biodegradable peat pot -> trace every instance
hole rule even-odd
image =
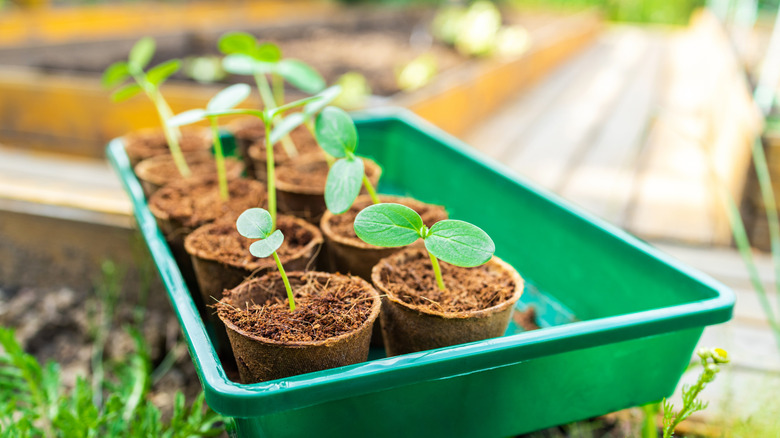
[[[135,166],[135,172],[141,184],[147,198],[163,186],[171,182],[183,179],[171,155],[166,154],[155,156],[142,161]],[[185,160],[191,172],[190,178],[217,177],[216,161],[213,155],[207,151],[185,153]],[[230,158],[225,158],[225,168],[228,179],[235,179],[240,177],[244,170],[243,162]]]
[[[372,271],[372,281],[383,296],[381,319],[382,333],[387,355],[392,356],[444,347],[502,336],[507,329],[514,307],[523,292],[523,280],[515,269],[495,256],[485,264],[474,268],[461,268],[440,261],[442,274],[447,291],[438,291],[427,251],[421,248],[408,248],[378,262]]]
[[[248,249],[253,240],[240,235],[237,230],[235,220],[231,219],[217,222],[199,227],[185,238],[185,249],[191,257],[202,296],[206,304],[212,304],[221,299],[225,289],[232,289],[252,275],[260,275],[277,268],[274,260],[270,257],[260,259],[251,255]],[[280,214],[277,218],[277,228],[283,232],[285,238],[277,253],[285,269],[293,271],[307,271],[316,265],[316,259],[323,241],[322,234],[317,227],[300,218]]]
[[[323,214],[320,225],[326,243],[331,271],[352,274],[370,281],[372,268],[383,258],[387,257],[406,247],[380,247],[369,244],[357,237],[354,230],[354,221],[357,214],[363,209],[373,203],[369,195],[364,195],[357,198],[349,210],[339,215],[335,215],[328,211]],[[444,207],[421,202],[411,198],[379,195],[380,201],[384,203],[396,203],[404,205],[413,209],[421,216],[426,226],[431,227],[436,222],[447,219],[448,215]],[[419,245],[423,242],[419,240],[414,245]]]
[[[329,167],[326,161],[320,157],[310,155],[276,167],[276,184],[279,209],[285,213],[301,217],[318,226],[326,209],[324,194]],[[380,167],[372,160],[363,157],[365,168],[365,173],[372,185],[376,187],[382,171]],[[364,186],[360,192],[366,194]]]
[[[241,378],[245,384],[271,380],[358,363],[367,360],[372,326],[380,311],[380,296],[368,282],[358,277],[318,272],[289,272],[288,276],[296,301],[296,311],[290,312],[282,279],[278,272],[272,272],[261,277],[249,280],[228,291],[218,305],[218,314],[226,327]],[[345,321],[351,322],[332,334],[325,333],[326,329]]]
[[[125,150],[132,168],[142,161],[149,158],[160,155],[170,155],[170,150],[166,139],[162,129],[158,128],[150,128],[131,132],[123,136]],[[184,154],[194,152],[209,151],[212,144],[212,135],[208,128],[190,126],[181,128],[180,146]]]
[[[184,239],[195,229],[224,217],[235,217],[248,208],[263,206],[266,201],[266,188],[264,184],[257,181],[245,179],[230,180],[228,184],[229,200],[225,202],[221,199],[216,178],[178,180],[167,185],[156,191],[148,200],[149,209],[155,218],[196,301],[200,301],[200,294],[191,259],[184,249]],[[199,307],[203,311],[203,302]]]
[[[247,174],[263,182],[267,181],[266,163],[265,130],[263,122],[257,117],[252,116],[239,118],[228,124],[227,129],[232,132],[238,149],[245,162]],[[290,134],[300,157],[314,153],[322,157],[322,152],[316,140],[306,128],[302,126],[293,130]],[[280,142],[274,145],[274,155],[276,167],[283,164],[291,159]]]

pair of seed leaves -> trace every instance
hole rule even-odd
[[[276,74],[282,77],[293,86],[306,93],[313,94],[322,91],[326,85],[324,78],[313,68],[302,61],[295,59],[283,59],[281,51],[278,46],[272,43],[259,43],[255,37],[245,32],[230,32],[221,37],[218,43],[218,49],[227,55],[223,60],[223,68],[230,73],[242,75],[269,74]]]
[[[137,78],[142,83],[132,83],[119,88],[112,93],[111,97],[114,102],[120,102],[128,99],[144,91],[144,87],[158,88],[161,84],[180,69],[181,61],[177,59],[166,61],[150,69],[144,74],[143,70],[148,66],[156,50],[156,44],[154,39],[150,37],[144,37],[134,44],[129,54],[127,61],[119,61],[112,64],[105,70],[102,79],[102,83],[106,88],[116,87],[132,77]]]
[[[220,91],[209,101],[205,109],[196,109],[185,111],[169,119],[167,123],[172,126],[179,126],[194,123],[208,118],[231,114],[253,114],[260,117],[264,123],[273,123],[274,127],[270,136],[270,143],[274,144],[294,129],[316,115],[340,94],[341,90],[340,86],[329,87],[319,94],[283,105],[279,107],[267,109],[263,111],[232,109],[247,98],[251,92],[251,87],[246,84],[235,84]],[[272,119],[286,111],[303,105],[303,110],[290,114],[275,124]]]
[[[354,223],[354,229],[359,238],[370,244],[385,247],[399,247],[414,243],[418,238],[422,238],[428,252],[438,259],[457,266],[470,267],[482,265],[492,258],[495,246],[491,238],[480,228],[467,222],[456,220],[441,220],[429,228],[425,226],[420,215],[410,208],[399,204],[386,203],[372,205],[361,211],[357,216]],[[243,212],[237,219],[236,226],[239,233],[246,238],[260,239],[249,246],[250,253],[256,257],[263,258],[272,255],[283,243],[284,237],[280,229],[273,230],[271,215],[263,208],[252,208]]]

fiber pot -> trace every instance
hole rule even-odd
[[[227,292],[218,305],[219,316],[225,325],[243,383],[252,383],[271,380],[367,361],[372,326],[380,312],[380,298],[375,289],[363,279],[336,274],[317,272],[291,272],[287,274],[298,306],[294,312],[290,312],[285,301],[286,292],[279,272],[272,272],[261,277],[249,280]],[[231,312],[241,312],[237,317],[244,318],[251,313],[241,310],[252,303],[261,304],[275,300],[281,301],[283,318],[287,320],[291,314],[305,312],[309,304],[301,298],[301,290],[309,282],[322,288],[327,287],[329,291],[350,288],[355,291],[351,299],[341,303],[351,309],[358,308],[358,301],[363,303],[364,312],[362,318],[352,330],[325,339],[305,340],[274,339],[253,334],[237,326],[231,319]],[[288,324],[284,330],[282,337],[297,329]],[[313,302],[326,293],[309,294]],[[345,314],[342,310],[334,319],[332,314],[323,314],[333,320]],[[273,318],[264,314],[260,320],[273,322]],[[317,304],[321,304],[326,299],[321,299]],[[311,322],[302,325],[313,326]]]
[[[474,268],[461,268],[440,262],[445,283],[449,291],[458,280],[450,276],[456,272],[468,272],[473,275],[479,270],[499,282],[503,291],[502,298],[489,307],[459,311],[439,310],[429,304],[433,301],[424,297],[436,286],[427,251],[420,248],[408,248],[378,262],[372,271],[372,281],[382,295],[381,327],[387,355],[392,356],[433,349],[502,336],[507,329],[514,307],[523,292],[523,280],[514,268],[495,256],[484,265]],[[423,298],[416,303],[410,302],[410,294],[397,288],[400,283],[413,289],[428,285],[428,289],[419,294]],[[425,269],[417,269],[413,276],[403,269],[413,263],[425,265]],[[486,290],[484,283],[479,289]],[[417,283],[414,278],[424,280]],[[478,292],[474,289],[466,292]]]
[[[248,174],[263,182],[267,182],[266,164],[265,131],[263,122],[258,117],[250,116],[237,119],[228,124],[227,129],[232,132],[238,149],[245,162]],[[305,156],[311,153],[317,153],[321,158],[322,152],[313,136],[306,128],[301,126],[293,130],[290,135],[300,156]],[[275,164],[278,166],[294,158],[289,157],[281,143],[276,143],[274,147]]]
[[[359,276],[370,281],[372,268],[382,259],[399,251],[405,247],[388,248],[371,245],[358,238],[354,232],[354,219],[361,210],[372,204],[371,196],[364,195],[357,198],[349,210],[339,215],[335,215],[328,211],[323,214],[320,225],[327,247],[327,251],[331,271],[346,273]],[[421,216],[426,226],[430,227],[436,222],[447,219],[448,215],[444,207],[420,202],[411,198],[388,196],[380,196],[380,201],[384,203],[398,203],[413,209]],[[421,245],[420,240],[413,245]]]
[[[185,249],[191,258],[202,299],[207,307],[214,304],[222,298],[224,290],[234,288],[251,275],[260,275],[277,267],[272,257],[259,259],[251,255],[248,249],[252,241],[240,235],[236,228],[235,219],[226,220],[202,226],[187,236],[184,243]],[[285,240],[277,252],[284,268],[293,271],[305,271],[316,266],[316,259],[323,241],[322,234],[318,228],[302,219],[291,216],[281,215],[277,219],[277,226],[284,234]],[[207,312],[223,349],[229,347],[224,327],[214,312]]]
[[[324,194],[329,168],[328,164],[322,157],[310,155],[283,165],[276,167],[276,184],[279,209],[285,213],[301,217],[314,224],[318,225],[326,209]],[[375,188],[382,172],[380,167],[372,160],[363,157],[365,168],[365,174]],[[366,193],[363,187],[361,193]]]
[[[173,159],[169,153],[148,158],[135,165],[135,173],[141,183],[144,193],[148,198],[161,187],[173,181],[183,179]],[[191,172],[190,178],[217,177],[216,162],[213,155],[207,150],[185,154],[185,160]],[[230,158],[225,158],[225,168],[228,179],[235,179],[241,176],[244,170],[243,162]]]
[[[200,301],[199,289],[190,257],[184,249],[184,238],[198,227],[215,221],[226,216],[235,217],[248,208],[262,206],[266,201],[266,186],[258,181],[243,179],[236,179],[228,181],[229,199],[226,203],[221,199],[216,178],[177,180],[165,186],[155,192],[148,200],[148,206],[165,238],[195,300]],[[198,307],[204,312],[203,302]]]
[[[123,137],[125,150],[132,168],[142,161],[149,158],[160,155],[170,155],[170,150],[166,139],[162,129],[158,128],[150,128],[130,132]],[[190,126],[180,128],[181,135],[180,146],[184,154],[194,152],[209,151],[211,147],[212,137],[209,128]]]

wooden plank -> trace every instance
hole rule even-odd
[[[603,120],[604,115],[615,103],[628,79],[642,68],[643,51],[649,42],[642,32],[624,28],[622,31],[610,32],[609,43],[612,49],[608,58],[595,75],[586,82],[578,81],[576,89],[556,111],[548,114],[534,129],[526,133],[524,146],[507,162],[511,167],[544,187],[555,189],[560,187],[582,148],[586,147],[590,136]]]
[[[511,101],[482,123],[470,130],[464,137],[465,141],[491,156],[500,160],[516,152],[521,147],[524,134],[547,112],[555,108],[563,96],[574,86],[576,78],[588,71],[594,71],[604,60],[608,53],[608,47],[599,40],[564,65],[559,67],[543,81],[515,100]]]
[[[644,67],[637,75],[630,79],[632,83],[620,94],[620,99],[603,125],[593,143],[588,149],[583,159],[579,161],[569,174],[560,193],[593,213],[618,225],[623,225],[633,191],[637,162],[646,138],[651,118],[657,110],[657,99],[663,55],[667,42],[663,34],[649,34],[649,46],[643,56]]]

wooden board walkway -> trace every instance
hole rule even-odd
[[[729,245],[731,237],[720,195],[723,189],[739,203],[747,175],[750,142],[760,127],[760,116],[752,104],[747,85],[736,58],[730,53],[728,41],[713,17],[702,14],[689,29],[673,32],[664,32],[632,27],[614,27],[604,33],[594,45],[548,77],[543,83],[505,107],[495,116],[465,136],[465,140],[536,184],[553,191],[590,211],[644,238],[699,244]]]

